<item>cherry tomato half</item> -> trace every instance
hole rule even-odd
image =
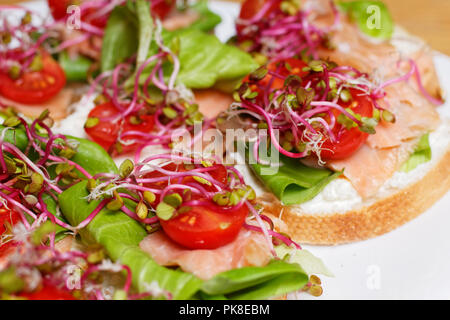
[[[1,206],[0,211],[0,235],[4,233],[6,231],[5,224],[7,222],[8,222],[12,225],[16,224],[19,220],[19,216],[17,212],[16,211],[7,209]]]
[[[268,73],[263,79],[257,82],[257,84],[250,84],[250,88],[254,91],[259,92],[266,91],[266,87],[270,84],[270,89],[272,90],[279,89],[283,88],[285,82],[285,78],[290,75],[296,75],[301,78],[307,75],[309,73],[302,70],[307,64],[301,60],[292,58],[289,58],[282,61],[269,63],[267,66],[268,70],[278,74],[280,77],[275,76]],[[263,95],[258,95],[256,99],[257,103],[263,103]],[[244,78],[243,82],[249,82],[249,75]]]
[[[321,156],[323,160],[339,160],[344,159],[350,156],[360,148],[365,142],[369,136],[367,133],[363,132],[357,127],[349,129],[340,124],[336,124],[333,132],[337,139],[337,141],[333,143],[329,138],[322,144],[323,151],[322,149]],[[373,117],[373,104],[369,98],[365,95],[361,96],[359,91],[354,89],[350,89],[353,99],[351,102],[345,103],[339,103],[345,108],[350,108],[353,112],[362,116],[363,117]],[[335,116],[338,117],[340,112],[334,112]]]
[[[52,15],[55,20],[58,20],[64,18],[67,14],[67,7],[73,3],[73,0],[48,0],[48,4]]]
[[[110,120],[103,120],[119,115],[119,110],[110,102],[106,102],[95,107],[89,114],[88,118],[98,118],[99,120],[98,124],[92,127],[85,128],[86,133],[97,143],[107,150],[109,150],[117,140],[120,131],[122,134],[131,131],[136,131],[144,133],[148,133],[152,131],[154,126],[154,116],[150,115],[144,115],[140,116],[140,124],[131,124],[131,116],[128,116],[124,119],[113,122]],[[132,151],[136,148],[137,144],[133,144],[129,145],[122,145],[122,152],[128,152]],[[126,140],[142,139],[141,137],[131,135],[126,137],[122,140],[128,141]]]
[[[264,4],[271,0],[246,0],[242,5],[240,10],[239,19],[244,20],[249,20],[255,16],[264,6]],[[264,15],[266,18],[270,13],[279,8],[280,4],[283,0],[274,0],[269,8]],[[236,24],[236,28],[239,35],[244,26],[240,24]]]
[[[160,221],[162,227],[165,233],[174,241],[181,245],[190,249],[214,249],[230,243],[235,239],[242,227],[248,214],[248,209],[245,205],[237,209],[226,209],[212,204],[208,207],[202,206],[194,207],[189,211],[167,221]]]
[[[41,71],[29,71],[22,74],[19,78],[14,80],[6,73],[0,73],[0,95],[13,101],[25,104],[38,104],[46,102],[58,94],[62,90],[66,83],[66,77],[64,71],[56,61],[47,53],[41,51],[42,67]]]
[[[246,0],[242,5],[239,17],[240,19],[247,20],[253,18],[264,6],[264,4],[271,0]],[[274,0],[276,1],[272,1],[272,4],[265,14],[264,16],[266,17],[272,12],[280,6],[281,0]]]
[[[164,19],[170,12],[174,7],[176,2],[175,0],[152,0],[151,3],[151,11],[153,14],[161,19]]]
[[[11,210],[7,209],[3,207],[1,208],[0,209],[0,236],[2,236],[6,231],[6,229],[5,224],[8,223],[12,225],[14,225],[18,222],[20,218],[17,212],[13,210]],[[8,241],[0,245],[0,258],[3,256],[8,255],[13,249],[15,245],[16,244],[12,241]]]
[[[305,62],[301,60],[293,58],[289,58],[282,61],[269,63],[267,66],[268,70],[277,74],[282,77],[275,76],[268,73],[262,80],[258,81],[259,86],[267,86],[271,81],[271,89],[280,89],[284,86],[285,78],[290,75],[295,75],[301,78],[307,75],[308,73],[307,71],[303,71],[303,68],[307,66]],[[249,75],[243,80],[249,82]]]
[[[333,142],[327,138],[322,145],[321,159],[326,160],[338,160],[346,158],[350,156],[359,149],[368,138],[368,134],[363,132],[357,127],[349,129],[340,124],[336,124],[333,131],[337,141]],[[278,89],[282,88],[286,77],[290,75],[296,75],[303,79],[303,82],[308,81],[308,71],[302,71],[307,64],[303,61],[295,58],[291,58],[278,62],[270,63],[267,67],[269,71],[279,74],[281,77],[272,76],[268,73],[265,77],[256,84],[250,84],[251,91],[257,91],[262,87],[265,91],[265,87],[271,82],[270,89]],[[341,101],[337,102],[343,107],[352,109],[354,113],[361,115],[361,117],[373,117],[373,104],[369,97],[365,95],[361,95],[361,93],[355,89],[349,89],[353,98],[348,104]],[[263,103],[261,95],[258,95],[256,99],[257,103]],[[333,112],[336,118],[340,115],[340,112],[334,109]],[[250,82],[248,75],[243,82]]]
[[[67,290],[63,290],[56,287],[44,281],[44,285],[37,291],[29,293],[21,293],[20,296],[28,299],[29,300],[76,300]]]
[[[248,214],[248,209],[245,205],[238,209],[231,209],[218,206],[211,202],[211,206],[197,206],[193,207],[187,212],[181,214],[167,221],[160,221],[162,227],[165,232],[172,240],[185,247],[192,249],[214,249],[233,241],[241,229]],[[216,164],[213,170],[209,172],[212,178],[223,184],[227,184],[228,174],[225,166]],[[161,168],[166,170],[180,172],[187,171],[183,164],[177,164],[171,163]],[[163,189],[168,185],[167,181],[162,182],[148,183],[144,185],[151,188]],[[153,171],[145,175],[145,178],[154,178],[164,176],[164,174],[157,171]],[[184,177],[180,183],[185,183],[194,182],[193,177]],[[208,191],[214,191],[214,187],[205,185],[203,187]],[[203,200],[199,195],[193,195],[191,200]],[[160,202],[159,196],[156,196],[156,203]],[[176,183],[176,177],[170,181]]]

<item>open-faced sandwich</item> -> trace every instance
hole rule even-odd
[[[323,293],[318,275],[333,276],[321,261],[297,243],[333,244],[365,239],[388,231],[419,214],[448,190],[449,125],[438,109],[443,100],[430,52],[424,44],[395,30],[385,7],[379,1],[355,1],[339,5],[326,1],[245,1],[236,24],[236,37],[224,44],[211,32],[221,19],[203,2],[175,5],[175,1],[48,1],[52,19],[19,7],[0,6],[0,117],[0,224],[0,293],[2,299],[275,299],[293,292],[307,292],[317,297]],[[369,5],[379,6],[381,29],[371,28],[361,22]],[[242,162],[235,165],[228,159],[230,153]],[[232,131],[231,140],[215,140],[228,133]],[[241,154],[233,147],[243,146]]]
[[[247,1],[243,5],[237,27],[236,41],[240,47],[252,53],[264,65],[249,75],[235,93],[235,104],[220,118],[224,129],[238,125],[250,128],[266,128],[279,163],[260,160],[257,154],[259,139],[255,140],[252,172],[246,171],[249,178],[256,175],[253,186],[266,210],[282,219],[295,239],[314,244],[335,244],[367,239],[390,231],[422,213],[447,192],[450,186],[449,163],[449,121],[444,115],[442,93],[433,63],[433,52],[421,41],[394,27],[386,7],[379,1],[353,1],[337,4],[327,1],[306,1],[300,6],[294,1]],[[380,26],[371,28],[370,6],[377,8]],[[265,174],[260,171],[279,164],[279,170],[272,174]]]
[[[88,70],[88,79],[92,78],[80,102],[72,105],[58,104],[58,109],[71,114],[61,119],[54,119],[55,109],[47,110],[49,100],[43,98],[40,105],[28,106],[42,112],[35,117],[20,105],[38,100],[20,101],[20,97],[29,97],[51,88],[56,93],[54,68],[64,78],[68,72],[55,60],[60,51],[51,52],[44,35],[53,30],[53,25],[35,25],[21,18],[15,30],[9,21],[2,33],[8,41],[2,43],[2,75],[22,95],[17,98],[6,89],[2,90],[3,105],[0,146],[2,243],[1,250],[0,293],[4,299],[26,298],[32,299],[260,299],[281,297],[290,292],[306,291],[314,295],[321,295],[320,279],[314,274],[331,274],[321,261],[284,234],[275,230],[276,221],[263,213],[253,190],[235,167],[224,165],[219,156],[179,155],[171,151],[173,134],[180,130],[196,140],[195,125],[203,129],[215,127],[215,119],[203,115],[220,101],[225,110],[232,101],[231,96],[216,89],[233,85],[258,67],[252,56],[233,46],[221,43],[215,36],[204,31],[217,24],[217,16],[209,12],[204,2],[194,5],[204,16],[185,27],[171,31],[153,15],[150,1],[139,0],[102,7],[94,5],[97,1],[82,2],[93,16],[102,9],[110,13],[103,35],[99,69]],[[93,22],[81,19],[81,25],[92,31]],[[39,28],[40,36],[34,41],[30,34]],[[21,14],[29,20],[32,12],[23,10]],[[55,6],[50,2],[55,19]]]

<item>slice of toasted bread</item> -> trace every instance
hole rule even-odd
[[[271,194],[265,193],[259,199],[264,206],[266,211],[277,217],[282,213],[281,217],[288,227],[289,235],[301,243],[326,245],[332,245],[364,240],[389,232],[418,216],[429,208],[450,189],[450,151],[449,149],[421,179],[392,194],[366,206],[343,213],[321,214],[311,214],[307,212],[299,212],[292,206],[284,206]]]

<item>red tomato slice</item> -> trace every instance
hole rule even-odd
[[[2,257],[8,256],[14,252],[16,246],[16,242],[12,241],[8,241],[0,246],[0,259],[2,259]]]
[[[271,0],[247,0],[242,4],[239,19],[245,20],[249,20],[255,16],[263,7],[266,2]],[[280,4],[283,0],[273,0],[272,4],[263,17],[267,17],[270,13],[279,8]],[[247,39],[251,40],[251,37],[247,36],[243,36],[241,33],[244,27],[243,24],[236,24],[236,29],[239,37],[239,41],[247,40]]]
[[[266,87],[271,83],[270,89],[281,89],[284,85],[285,81],[284,78],[290,75],[296,75],[301,78],[307,75],[309,73],[302,70],[306,66],[307,66],[305,62],[301,60],[293,58],[289,58],[282,61],[269,63],[267,66],[267,69],[280,75],[282,78],[274,76],[268,73],[265,77],[256,84],[251,84],[250,88],[254,91],[260,92],[262,88]],[[262,95],[258,95],[257,99],[256,99],[258,103],[262,103]],[[244,78],[243,82],[249,82],[249,75]]]
[[[109,150],[117,140],[121,126],[120,120],[114,123],[108,120],[101,120],[103,119],[116,116],[119,112],[111,102],[106,102],[106,103],[98,105],[89,113],[89,118],[97,118],[100,120],[98,124],[90,128],[85,128],[86,133],[97,143],[107,150]],[[122,126],[122,134],[131,131],[137,131],[145,133],[148,133],[152,131],[154,126],[154,116],[150,115],[140,115],[141,123],[136,125],[135,125],[130,122],[131,116],[126,117]],[[129,152],[134,150],[138,144],[134,144],[130,145],[123,145],[122,152]],[[128,140],[140,139],[142,137],[130,135],[123,139]]]
[[[214,249],[232,242],[237,236],[243,225],[248,214],[248,209],[245,205],[236,210],[226,209],[212,204],[211,207],[198,206],[193,208],[186,213],[181,214],[167,221],[160,221],[162,227],[165,233],[174,241],[181,245],[190,249]]]
[[[263,7],[266,2],[271,1],[269,0],[246,0],[242,5],[239,17],[240,19],[247,20],[253,18]],[[274,0],[276,1],[272,1],[272,4],[264,16],[266,17],[272,12],[280,6],[281,0]]]
[[[213,249],[224,245],[234,240],[241,229],[248,214],[248,208],[244,206],[237,210],[223,208],[212,203],[210,207],[200,206],[194,207],[189,211],[167,221],[160,221],[163,229],[170,238],[182,246],[192,249]],[[223,184],[227,184],[228,174],[226,166],[215,164],[213,170],[209,172],[212,178]],[[185,165],[172,163],[163,167],[163,169],[173,171],[182,172],[186,171]],[[169,184],[165,181],[163,182],[149,183],[145,184],[146,187],[162,189]],[[144,178],[154,178],[164,176],[161,172],[154,171],[147,174]],[[194,182],[193,177],[186,177],[182,179],[182,183]],[[213,191],[214,187],[205,185],[203,187],[207,190]],[[192,200],[197,199],[202,200],[197,196],[193,196]],[[160,200],[157,195],[156,202],[157,204]]]
[[[41,52],[43,67],[41,71],[30,71],[23,74],[17,79],[15,80],[9,77],[8,73],[0,73],[0,94],[6,98],[24,104],[40,104],[49,100],[58,94],[62,90],[66,83],[66,79],[64,71],[54,59],[47,53]]]
[[[280,62],[272,63],[268,64],[268,69],[273,72],[277,73],[283,77],[283,79],[277,77],[273,77],[274,79],[271,86],[272,89],[278,89],[283,87],[285,81],[284,78],[290,75],[295,75],[301,78],[307,75],[309,73],[302,69],[308,65],[304,61],[297,59],[293,58],[289,58]],[[268,83],[272,77],[271,75],[267,75],[265,79],[262,80],[262,83]]]
[[[68,291],[60,289],[44,281],[44,285],[43,286],[40,290],[30,293],[21,293],[20,296],[28,299],[29,300],[76,300]]]
[[[20,217],[16,211],[12,211],[3,207],[1,208],[0,209],[0,237],[6,231],[6,227],[5,226],[6,222],[11,223],[9,224],[14,225],[19,221]],[[11,241],[8,241],[0,246],[0,258],[12,252],[15,245],[15,242]]]
[[[65,18],[67,15],[67,7],[74,4],[76,4],[80,1],[74,0],[48,0],[48,4],[50,8],[51,13],[55,20],[59,20]],[[175,0],[152,0],[151,7],[151,11],[153,14],[161,19],[165,18],[175,5]],[[80,18],[85,22],[100,28],[105,28],[109,16],[107,16],[92,18],[92,15],[99,9],[95,8],[88,8],[83,12],[83,16]]]
[[[73,1],[71,0],[48,0],[48,5],[50,9],[51,13],[55,20],[58,20],[64,18],[67,14],[67,7],[73,3]]]
[[[152,0],[151,3],[151,12],[155,15],[161,19],[164,19],[170,12],[174,7],[176,2],[175,0]]]
[[[344,159],[350,156],[360,148],[366,141],[369,135],[363,132],[357,127],[349,129],[340,124],[336,124],[333,132],[338,140],[334,143],[328,138],[321,147],[325,149],[321,153],[321,158],[324,160],[339,160]],[[360,96],[358,91],[354,89],[350,89],[353,98],[352,102],[340,104],[345,108],[350,108],[357,114],[359,114],[363,117],[373,117],[373,102],[366,96]],[[341,112],[335,112],[336,118]]]
[[[322,146],[325,150],[320,153],[323,160],[337,160],[347,158],[357,151],[368,138],[368,134],[361,131],[358,127],[348,129],[338,123],[332,131],[338,140],[333,143],[329,138],[324,142]],[[283,77],[281,79],[268,74],[256,84],[250,84],[253,91],[258,90],[258,86],[263,87],[268,85],[272,80],[271,89],[279,89],[283,87],[284,83],[284,78],[290,75],[296,75],[303,79],[309,73],[302,70],[307,65],[304,61],[294,58],[290,58],[280,62],[270,63],[267,67],[269,70],[277,73]],[[355,113],[359,114],[363,117],[373,117],[373,104],[369,97],[360,95],[360,92],[354,89],[349,89],[354,99],[348,103],[339,102],[345,108],[351,108]],[[337,111],[333,111],[336,117],[341,113]],[[257,96],[257,102],[261,104],[260,96]],[[244,80],[244,82],[249,82],[249,75]]]
[[[16,224],[19,220],[20,218],[17,212],[2,207],[1,209],[0,207],[0,235],[4,233],[6,231],[5,224],[7,222],[8,222],[12,225]]]
[[[282,61],[269,63],[267,66],[268,70],[278,74],[284,79],[272,75],[268,73],[262,80],[258,81],[258,85],[263,86],[268,85],[272,80],[271,89],[279,89],[283,87],[285,81],[284,78],[290,75],[296,75],[301,78],[307,75],[309,73],[302,69],[308,65],[305,62],[301,60],[293,58],[289,58]],[[243,82],[249,82],[249,75],[244,78]]]

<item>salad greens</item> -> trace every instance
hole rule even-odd
[[[144,48],[147,43],[150,46],[153,22],[150,13],[149,3],[146,1],[136,1],[136,5],[132,2],[127,2],[127,6],[118,6],[114,8],[108,20],[103,40],[101,60],[101,72],[112,70],[117,64],[122,62],[136,53],[139,47]],[[193,5],[192,9],[199,13],[200,18],[188,28],[206,32],[212,30],[221,21],[220,17],[209,10],[205,1],[200,1]]]
[[[389,40],[393,34],[394,28],[394,23],[387,7],[382,1],[374,0],[356,0],[354,1],[345,1],[347,2],[340,1],[338,4],[341,9],[348,14],[348,15],[358,26],[361,32],[371,37],[381,40]]]
[[[283,204],[288,205],[300,204],[310,200],[320,193],[327,184],[342,174],[341,172],[334,173],[327,169],[322,169],[307,167],[297,160],[282,156],[276,173],[272,174],[262,174],[262,169],[270,169],[269,165],[257,164],[251,164],[252,169],[259,178],[280,200]],[[255,161],[250,162],[254,163]]]
[[[401,166],[401,171],[405,172],[409,172],[413,170],[418,166],[431,160],[432,158],[432,152],[429,141],[429,132],[421,137],[415,150],[408,160]]]
[[[163,36],[164,42],[174,45],[175,42],[179,48],[178,58],[179,58],[181,67],[178,75],[177,80],[190,88],[200,89],[212,87],[218,82],[231,81],[242,78],[259,67],[250,55],[233,46],[228,45],[221,43],[219,39],[213,35],[206,34],[195,29],[184,29],[171,32],[163,32]],[[141,76],[142,80],[149,76],[150,69]],[[202,43],[200,48],[198,43]]]
[[[234,300],[255,300],[278,296],[301,289],[308,281],[308,277],[298,264],[293,264],[287,263],[281,260],[274,260],[265,267],[247,267],[224,272],[205,282],[202,286],[202,291],[208,295],[217,297],[222,296]]]
[[[16,129],[11,129],[10,127],[6,127],[2,125],[0,125],[0,130],[3,142],[4,141],[13,144],[22,151],[24,151],[25,150],[27,146],[29,141],[25,131],[20,129],[14,128]]]
[[[77,145],[77,153],[70,159],[74,162],[83,167],[86,171],[92,175],[100,173],[117,173],[118,171],[116,164],[106,151],[96,143],[86,139],[74,137],[66,135],[67,139],[75,141]],[[25,151],[29,141],[25,131],[19,127],[13,129],[0,125],[0,131],[4,136],[3,140],[17,146],[21,151]]]
[[[118,173],[118,168],[114,161],[106,151],[100,146],[96,143],[86,139],[74,137],[67,135],[65,136],[70,140],[74,140],[78,142],[77,153],[70,159],[81,166],[88,172],[92,175],[103,173]]]
[[[75,58],[71,58],[67,52],[64,51],[59,54],[58,61],[60,65],[63,69],[65,73],[67,81],[70,82],[85,81],[87,80],[88,72],[92,65],[93,61],[86,57],[79,55]]]
[[[133,55],[137,51],[139,39],[138,24],[135,14],[131,8],[130,2],[128,2],[126,6],[116,6],[113,10],[108,20],[103,39],[101,58],[101,72],[103,72],[114,69],[115,66]]]
[[[150,13],[150,3],[146,1],[136,1],[136,11],[139,23],[139,42],[137,56],[137,68],[143,63],[144,63],[147,57],[148,49],[151,44],[153,32],[153,20]]]
[[[202,0],[191,5],[189,8],[198,13],[200,17],[189,27],[191,28],[206,32],[213,30],[221,21],[221,17],[210,10],[207,5],[208,1]]]
[[[221,43],[216,36],[205,33],[205,31],[213,27],[220,22],[220,18],[208,9],[204,1],[195,4],[192,8],[200,13],[201,18],[194,23],[190,27],[174,31],[162,30],[161,35],[164,43],[176,53],[180,62],[180,71],[176,80],[189,88],[199,89],[212,87],[216,83],[236,80],[242,78],[259,66],[250,55],[233,46]],[[150,14],[141,12],[148,11],[141,9],[137,10],[131,4],[115,8],[110,17],[105,32],[102,55],[101,70],[105,71],[113,69],[116,65],[137,52],[139,65],[144,61],[144,53],[148,52],[147,58],[157,52],[157,45],[151,31],[153,23]],[[149,75],[154,64],[145,69],[141,76],[141,85]],[[168,77],[172,70],[172,64],[166,62],[164,74]],[[137,1],[136,6],[140,8],[149,5]]]
[[[133,285],[141,292],[145,292],[147,287],[156,281],[161,288],[172,293],[174,299],[189,299],[193,298],[216,299],[262,299],[277,296],[300,289],[307,283],[308,279],[307,275],[298,264],[291,264],[284,261],[274,261],[265,267],[247,267],[224,272],[207,281],[203,281],[190,274],[158,265],[150,256],[139,248],[139,243],[147,234],[143,226],[138,222],[119,211],[111,211],[105,208],[83,229],[79,231],[85,243],[98,243],[103,245],[110,258],[127,265],[131,268],[133,276]],[[84,220],[98,206],[99,201],[88,202],[86,198],[88,194],[86,180],[73,186],[62,193],[59,197],[61,209],[67,220],[73,225],[77,225]],[[125,201],[126,205],[130,205],[130,202]]]

